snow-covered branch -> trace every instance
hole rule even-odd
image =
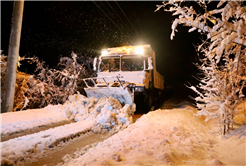
[[[196,92],[198,96],[195,100],[199,109],[198,115],[202,115],[207,116],[207,120],[217,118],[219,123],[221,126],[221,133],[226,133],[230,127],[233,127],[233,119],[236,106],[243,100],[244,96],[242,89],[244,88],[246,77],[246,8],[241,1],[220,1],[217,5],[217,9],[208,10],[209,2],[200,0],[200,1],[193,2],[203,8],[199,11],[195,11],[192,6],[188,7],[182,5],[182,1],[176,1],[173,0],[165,2],[164,0],[163,5],[157,5],[157,10],[164,8],[165,11],[171,12],[179,17],[173,21],[171,29],[172,29],[171,38],[172,40],[177,30],[177,25],[180,24],[191,27],[188,32],[191,32],[197,30],[201,33],[206,34],[207,38],[198,48],[198,51],[202,54],[203,58],[200,58],[201,64],[196,66],[203,72],[204,77],[200,79],[201,83],[195,87],[195,86],[189,87]]]
[[[83,94],[84,83],[79,80],[92,75],[93,77],[94,72],[92,68],[93,59],[89,57],[78,56],[73,51],[70,57],[62,57],[57,65],[59,69],[54,69],[46,67],[44,62],[42,62],[36,57],[29,58],[25,57],[20,57],[20,64],[21,66],[21,61],[26,60],[31,64],[36,64],[36,69],[35,71],[36,75],[30,75],[21,72],[17,72],[17,85],[15,98],[14,111],[26,109],[31,108],[45,107],[49,104],[60,104],[64,103],[67,99],[69,95],[73,95],[77,91]],[[5,56],[1,55],[1,67],[2,65],[1,73],[1,77],[4,77],[5,68],[3,64],[8,63],[4,60]],[[3,93],[3,89],[1,86],[1,90]]]

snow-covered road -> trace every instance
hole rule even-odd
[[[61,142],[62,140],[66,140],[86,132],[90,131],[92,127],[95,124],[91,121],[81,121],[79,122],[73,123],[58,127],[50,129],[36,133],[8,140],[9,141],[2,142],[1,146],[2,154],[1,152],[2,157],[4,157],[16,161],[18,161],[25,157],[28,153],[42,153],[43,150],[47,149],[51,146],[55,146],[56,142]]]
[[[44,165],[49,166],[53,166],[59,163],[63,162],[64,158],[66,158],[66,156],[71,156],[72,158],[76,158],[78,149],[82,149],[85,151],[80,153],[80,154],[85,153],[89,149],[97,145],[98,143],[103,141],[113,135],[109,133],[99,133],[87,132],[89,133],[81,134],[80,136],[67,141],[68,142],[62,142],[58,145],[45,151],[42,155],[38,154],[38,153],[34,155],[30,159],[26,161],[23,165],[28,166],[42,166]]]
[[[68,120],[68,118],[63,112],[55,110],[49,110],[48,107],[41,109],[32,109],[24,111],[12,112],[11,112],[0,114],[0,117],[2,121],[1,130],[1,136],[6,135],[12,134],[17,132],[21,132],[29,129],[45,125],[62,121],[67,120]]]
[[[27,157],[37,153],[42,154],[48,149],[58,144],[63,141],[64,142],[79,135],[92,131],[96,133],[99,133],[111,130],[112,132],[116,132],[127,127],[129,124],[133,123],[132,116],[135,110],[135,103],[133,106],[126,104],[123,108],[119,101],[111,97],[104,97],[99,100],[93,97],[87,98],[77,93],[76,95],[70,96],[68,101],[63,105],[49,106],[45,108],[36,110],[28,110],[21,112],[17,112],[1,114],[2,121],[1,130],[1,135],[10,135],[17,132],[21,132],[41,125],[45,125],[66,119],[74,119],[76,122],[53,128],[36,133],[30,134],[5,141],[1,142],[1,156],[2,162],[14,163],[19,164],[23,163]]]
[[[49,161],[49,155],[62,152],[51,165],[120,165],[181,165],[245,165],[245,133],[244,135],[245,128],[239,128],[238,133],[225,138],[216,133],[213,122],[205,122],[203,117],[198,117],[194,114],[199,111],[186,102],[177,104],[175,109],[159,109],[145,114],[134,123],[132,116],[134,107],[127,105],[122,108],[116,100],[108,98],[101,100],[90,99],[79,96],[71,98],[69,103],[59,107],[61,112],[65,112],[68,119],[69,118],[77,119],[77,122],[33,134],[28,135],[2,142],[1,145],[2,159],[1,164],[6,163],[10,163],[20,165],[31,165],[48,164],[40,161]],[[79,146],[79,139],[91,139],[88,131],[99,132],[111,131],[108,136],[94,142],[90,142],[88,146]],[[73,140],[69,139],[77,134],[75,133],[80,133],[82,137],[75,137]],[[239,122],[243,120],[241,115],[234,118]],[[71,146],[75,147],[72,151],[66,150]],[[56,106],[51,106],[51,111]],[[241,110],[244,114],[243,106]]]

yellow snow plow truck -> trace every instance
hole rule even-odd
[[[118,47],[103,49],[100,56],[94,59],[94,68],[97,72],[97,77],[83,79],[86,86],[85,90],[88,98],[93,96],[99,99],[104,96],[110,97],[111,96],[119,100],[123,104],[128,104],[132,105],[133,103],[138,101],[143,104],[149,109],[152,107],[154,100],[160,96],[164,89],[164,77],[159,74],[156,69],[156,62],[155,53],[152,49],[150,45],[140,45],[136,46],[130,46]]]

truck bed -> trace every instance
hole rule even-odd
[[[163,76],[155,70],[153,71],[154,77],[154,88],[162,90],[164,90],[164,76]]]

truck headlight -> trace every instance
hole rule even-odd
[[[102,56],[107,55],[107,50],[102,50]]]
[[[144,51],[142,47],[137,47],[135,51],[135,54],[143,55]]]

